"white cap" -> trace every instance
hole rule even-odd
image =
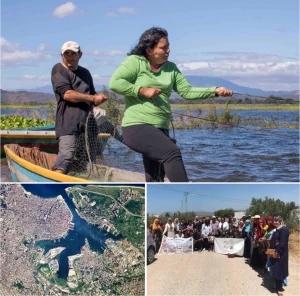
[[[66,50],[70,50],[74,52],[78,52],[80,51],[80,47],[79,44],[73,41],[69,41],[65,43],[64,43],[61,49],[61,53],[63,54]]]

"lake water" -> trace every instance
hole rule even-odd
[[[58,247],[65,247],[65,250],[61,252],[59,263],[59,271],[58,273],[61,278],[67,279],[69,269],[68,266],[68,256],[80,254],[80,249],[85,245],[85,239],[87,239],[92,250],[102,254],[106,246],[104,241],[110,237],[114,240],[121,239],[122,235],[115,236],[90,224],[80,217],[75,210],[75,207],[72,201],[65,192],[65,188],[75,185],[65,184],[45,184],[41,185],[37,184],[23,184],[24,189],[42,198],[56,197],[61,194],[73,215],[74,230],[69,230],[66,237],[59,240],[60,241],[46,240],[36,242],[35,247],[41,247],[45,248],[45,254],[50,249]]]
[[[204,129],[176,130],[176,134],[177,144],[181,150],[189,179],[194,182],[299,182],[299,129],[265,129],[261,130],[264,134],[259,132],[236,128],[224,128],[220,127],[216,129],[202,128]],[[130,170],[143,172],[142,157],[137,153],[131,150],[124,145],[115,140],[104,150],[104,156],[110,164]],[[245,110],[233,110],[232,114],[241,114],[241,117],[254,116],[259,116],[267,119],[272,118],[280,121],[299,122],[299,112],[277,111]],[[7,174],[5,164],[2,164],[2,180],[5,181],[10,178]],[[281,137],[275,134],[292,137],[293,139]]]
[[[175,131],[178,146],[181,150],[189,179],[194,182],[299,182],[299,141],[294,139],[285,138],[281,138],[275,135],[266,135],[246,130],[241,130],[237,128],[219,128],[214,130],[208,129],[178,130]],[[132,170],[143,172],[142,159],[141,155],[133,151],[116,141],[104,151],[104,157],[109,158],[110,162],[115,165]],[[276,129],[272,130],[268,129],[266,132],[299,138],[299,130],[291,129]]]
[[[20,108],[14,109],[15,108],[7,109],[1,109],[1,115],[15,115],[27,117],[31,117],[36,116],[41,119],[46,119],[47,117],[46,108],[42,107],[44,108],[23,108],[25,109]]]

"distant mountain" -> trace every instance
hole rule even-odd
[[[185,76],[193,86],[200,87],[222,86],[231,89],[235,92],[243,94],[248,94],[264,96],[268,96],[272,95],[276,96],[293,98],[299,100],[299,90],[289,91],[266,91],[256,88],[251,88],[238,85],[228,80],[221,78],[217,77],[197,76],[189,76]],[[28,89],[27,92],[33,92],[54,93],[51,85],[48,86],[45,86],[33,89]],[[97,91],[101,90],[103,86],[97,85],[95,87]]]
[[[188,80],[193,86],[200,87],[222,86],[232,90],[237,93],[264,96],[271,96],[269,95],[278,96],[295,96],[299,97],[299,92],[298,90],[288,91],[264,91],[260,89],[256,88],[252,88],[241,86],[224,79],[216,77],[196,76],[185,76]]]
[[[47,85],[49,86],[45,86],[32,89],[26,89],[28,90],[20,89],[16,91],[19,91],[36,92],[43,93],[53,94],[53,89],[51,85]],[[95,88],[97,92],[99,92],[103,89],[103,85],[99,86],[101,85],[96,85]],[[108,89],[108,86],[105,87]]]
[[[23,105],[27,103],[44,104],[49,103],[53,103],[55,102],[55,98],[53,94],[42,93],[38,92],[18,91],[14,92],[10,91],[1,90],[1,104],[6,105],[4,104],[17,105]]]

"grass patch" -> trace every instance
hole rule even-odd
[[[298,229],[297,230],[291,231],[289,238],[289,251],[291,255],[299,261],[300,257],[299,251],[300,243],[299,244],[300,238],[300,233]]]

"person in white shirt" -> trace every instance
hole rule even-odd
[[[176,218],[174,220],[173,226],[174,224],[174,230],[175,234],[177,234],[179,230],[179,220],[180,219]]]
[[[219,224],[218,229],[220,237],[224,237],[226,233],[227,233],[229,229],[229,225],[227,221],[226,223],[224,218],[221,218],[221,222]]]
[[[182,230],[179,230],[177,234],[176,233],[175,238],[184,238],[184,233],[183,235]]]
[[[163,234],[164,235],[168,237],[170,237],[174,238],[175,236],[174,228],[174,224],[172,223],[172,219],[170,218],[168,218],[168,222],[165,225],[164,231]]]

